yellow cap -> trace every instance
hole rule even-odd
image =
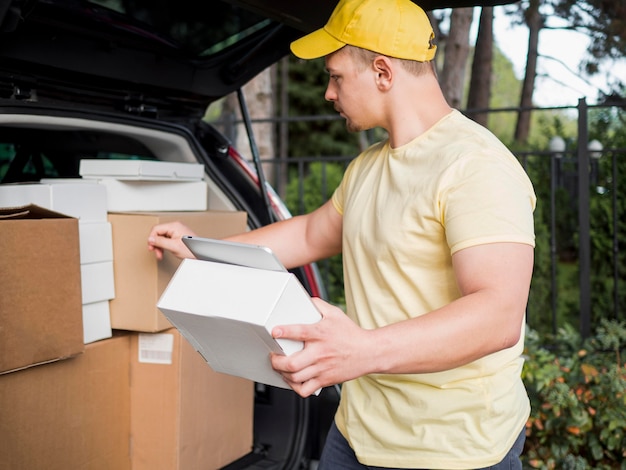
[[[304,59],[312,59],[324,56],[336,51],[346,45],[352,45],[391,57],[425,62],[434,59],[436,46],[432,44],[434,33],[429,20],[424,10],[410,0],[340,0],[325,26],[291,43],[291,50],[298,57]]]

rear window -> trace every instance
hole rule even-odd
[[[91,0],[87,3],[114,11],[146,26],[146,30],[151,30],[172,41],[191,56],[205,57],[216,53],[270,24],[269,20],[237,7],[228,2],[218,1],[185,0],[171,1],[143,0]]]
[[[35,182],[43,178],[79,178],[80,159],[142,159],[155,160],[156,158],[145,146],[133,139],[109,133],[89,131],[57,131],[2,127],[0,131],[0,183]]]

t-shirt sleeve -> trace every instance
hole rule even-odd
[[[352,179],[356,172],[356,168],[360,159],[356,158],[350,162],[346,170],[338,187],[336,188],[331,197],[331,201],[335,208],[339,214],[344,215],[345,202],[345,198],[348,191],[348,187],[351,183]]]
[[[331,197],[331,201],[333,205],[339,214],[344,215],[343,206],[343,196],[344,192],[343,183],[343,179],[341,184],[337,187]]]
[[[448,169],[444,177],[439,202],[448,245],[452,253],[468,247],[487,243],[508,242],[524,243],[535,246],[533,213],[536,203],[536,197],[531,183],[521,165],[508,159],[491,155],[474,156],[461,159]]]

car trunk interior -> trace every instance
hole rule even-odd
[[[37,181],[43,178],[79,178],[78,167],[80,158],[133,158],[195,163],[199,160],[184,135],[144,126],[137,127],[126,124],[71,117],[49,116],[21,114],[0,114],[0,144],[3,148],[0,158],[0,164],[7,165],[7,171],[2,183]],[[234,204],[214,182],[205,174],[209,189],[208,194],[208,210],[236,210]]]

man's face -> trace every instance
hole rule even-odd
[[[325,95],[325,99],[334,103],[335,110],[346,119],[346,126],[349,131],[354,132],[369,129],[378,125],[374,122],[375,116],[372,112],[371,99],[375,97],[373,93],[375,89],[374,75],[371,67],[365,67],[356,63],[352,55],[343,48],[336,52],[326,56],[326,69],[329,74],[329,81]]]

